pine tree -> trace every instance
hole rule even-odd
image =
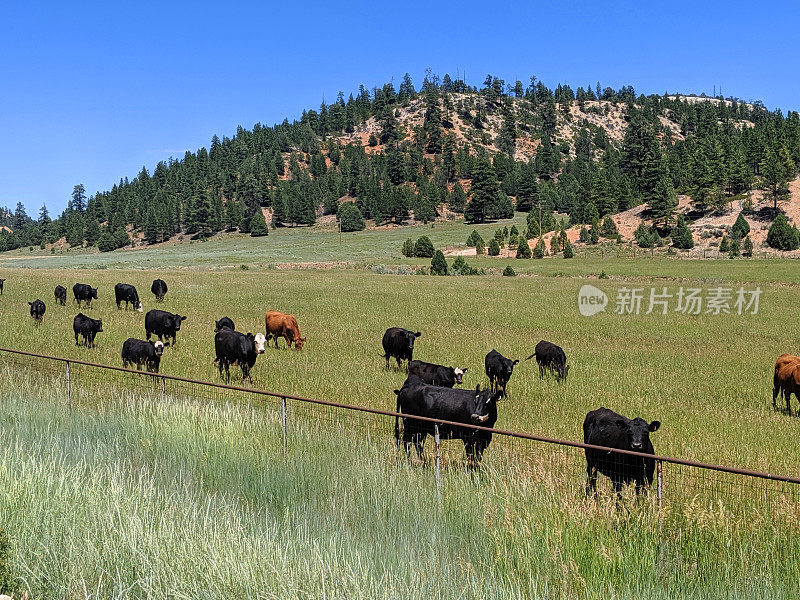
[[[81,183],[74,186],[70,202],[67,209],[82,214],[85,210],[86,195],[85,194],[85,187]]]
[[[488,256],[499,256],[501,248],[495,236],[490,241],[488,249]]]
[[[728,251],[730,247],[730,244],[728,239],[726,235],[723,235],[722,239],[719,245],[719,252],[724,253]]]
[[[686,224],[683,215],[678,215],[677,224],[675,232],[673,236],[673,244],[675,248],[687,250],[694,247],[694,242],[691,231]]]
[[[544,257],[545,249],[545,245],[543,237],[539,237],[537,242],[534,248],[532,253],[532,257],[536,259],[541,259]]]
[[[753,242],[748,234],[744,239],[743,244],[743,255],[746,257],[753,257]]]
[[[536,173],[532,164],[528,163],[521,167],[519,181],[517,186],[516,205],[516,210],[526,212],[532,210],[534,202],[537,196]]]
[[[734,258],[740,256],[740,242],[736,239],[732,239],[729,245],[729,258],[733,259]]]
[[[449,199],[449,208],[454,212],[459,213],[463,213],[466,205],[466,195],[460,182],[456,181],[453,186]]]
[[[253,215],[250,221],[250,235],[253,237],[268,236],[269,232],[263,212],[259,209]]]
[[[435,275],[446,276],[448,271],[448,266],[445,258],[441,250],[436,250],[432,258],[430,271],[431,275]]]
[[[789,224],[787,219],[782,213],[778,213],[768,231],[766,242],[770,247],[781,250],[796,250],[800,245],[800,241],[792,228]],[[724,251],[721,247],[719,251]]]
[[[731,229],[731,235],[736,239],[741,239],[748,235],[750,231],[750,226],[746,220],[741,212],[740,212],[734,224]]]
[[[426,236],[421,236],[416,242],[414,248],[414,255],[418,257],[425,257],[429,258],[434,256],[434,247],[430,239]]]
[[[402,254],[407,257],[414,257],[414,243],[412,239],[408,237],[403,244],[401,251]]]
[[[507,265],[504,270],[502,274],[504,276],[508,277],[512,277],[516,276],[516,273],[513,268],[509,265]]]
[[[342,232],[349,232],[360,231],[365,228],[365,222],[362,213],[354,203],[346,202],[340,205],[337,217],[340,221]]]
[[[531,258],[531,251],[527,241],[523,236],[519,240],[517,249],[516,258],[520,259],[525,258]]]
[[[488,211],[495,206],[500,192],[495,172],[485,156],[479,158],[473,170],[473,177],[470,200],[466,207],[464,215],[468,222],[479,223],[486,221]]]
[[[573,258],[574,254],[572,245],[568,240],[566,244],[564,247],[563,254],[564,259]]]

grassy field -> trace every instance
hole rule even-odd
[[[443,476],[441,504],[429,469],[399,465],[389,443],[355,444],[351,437],[314,425],[294,425],[288,460],[282,458],[280,426],[274,414],[257,413],[229,404],[206,405],[169,398],[165,402],[106,389],[88,403],[73,400],[73,411],[68,413],[63,387],[4,370],[0,416],[0,512],[8,544],[0,556],[0,591],[29,590],[32,598],[584,598],[795,598],[799,591],[800,569],[796,514],[766,519],[762,511],[746,509],[736,514],[691,503],[655,510],[652,500],[620,507],[609,497],[596,501],[582,497],[582,484],[543,475],[549,464],[545,456],[525,463],[495,457],[481,474],[450,468]]]
[[[652,506],[624,509],[584,502],[580,453],[495,442],[486,453],[486,474],[477,480],[460,468],[461,445],[449,441],[443,510],[437,506],[430,469],[398,468],[388,426],[367,444],[320,439],[297,430],[291,439],[293,459],[284,467],[273,416],[245,423],[235,406],[111,399],[112,384],[69,417],[62,411],[63,387],[40,389],[7,371],[2,389],[2,472],[15,486],[1,497],[2,520],[20,553],[14,564],[36,583],[37,597],[406,597],[479,597],[719,597],[719,590],[750,597],[795,597],[797,590],[796,504],[777,495],[751,509],[736,487],[721,489],[719,506],[694,497],[689,483],[715,485],[683,470],[666,470],[667,510],[658,521]],[[384,368],[380,338],[394,324],[422,331],[414,357],[469,368],[464,386],[486,385],[482,359],[492,347],[512,358],[526,358],[541,338],[561,344],[572,367],[566,384],[540,378],[532,360],[516,367],[496,427],[579,441],[585,412],[601,406],[663,424],[652,437],[657,453],[798,476],[800,419],[772,409],[772,364],[781,352],[799,353],[791,308],[798,303],[797,270],[794,260],[681,260],[667,257],[579,256],[573,260],[511,261],[525,276],[430,277],[377,274],[371,266],[425,263],[399,256],[399,243],[423,228],[359,233],[343,263],[308,269],[296,263],[335,256],[339,235],[280,231],[266,239],[238,238],[141,251],[40,257],[21,254],[0,256],[0,276],[7,279],[0,303],[0,346],[118,365],[124,339],[144,336],[143,313],[116,310],[112,288],[117,281],[137,285],[146,311],[156,307],[188,315],[175,347],[166,348],[161,372],[214,381],[213,323],[222,316],[232,317],[241,331],[263,331],[266,309],[295,313],[307,343],[300,353],[270,347],[253,368],[254,387],[392,410],[404,373]],[[614,300],[620,287],[663,288],[722,286],[762,289],[760,311],[754,315],[614,314]],[[55,306],[52,288],[79,282],[99,287],[99,300],[86,313],[104,322],[95,350],[74,346],[72,327],[75,305]],[[578,313],[577,292],[586,282],[601,288],[612,300],[607,312],[585,318]],[[464,225],[438,223],[431,236],[437,246],[464,235]],[[171,288],[163,305],[156,305],[148,288],[155,277],[163,277]],[[43,325],[34,325],[26,303],[38,297],[48,304]],[[487,257],[470,262],[491,268],[507,264]],[[320,427],[310,408],[300,426]],[[178,543],[184,533],[191,542],[185,553]],[[351,434],[364,439],[356,419]],[[80,514],[62,533],[68,515]],[[87,530],[98,540],[84,546]]]

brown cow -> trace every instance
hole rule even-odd
[[[773,385],[773,406],[777,409],[776,400],[779,392],[781,393],[786,402],[786,411],[790,413],[790,397],[793,392],[800,402],[800,357],[795,356],[788,354],[781,354],[776,361],[775,366]]]
[[[272,310],[266,313],[265,319],[266,323],[267,340],[272,337],[275,341],[275,347],[278,348],[278,337],[285,337],[289,349],[294,342],[296,351],[301,351],[306,338],[300,336],[299,327],[295,318],[293,315]]]

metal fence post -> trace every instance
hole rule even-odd
[[[282,397],[281,419],[282,423],[283,449],[283,451],[285,462],[287,458],[287,401],[285,397]]]
[[[166,392],[165,379],[162,375],[161,380],[161,398],[162,402],[166,402]]]
[[[72,410],[71,401],[71,391],[70,368],[70,362],[65,360],[66,368],[66,379],[68,398],[68,405],[70,414]]]
[[[440,443],[439,426],[437,422],[434,425],[435,456],[435,470],[437,489],[437,494],[440,504],[442,499],[441,486],[441,464]]]
[[[661,509],[663,501],[663,461],[657,459],[656,463],[657,479],[657,498],[658,508]]]

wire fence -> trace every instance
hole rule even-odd
[[[442,480],[449,472],[475,468],[478,460],[470,460],[468,447],[485,447],[482,463],[486,469],[509,468],[533,479],[556,484],[565,496],[593,495],[591,475],[596,474],[598,495],[642,496],[660,508],[669,505],[693,506],[700,510],[724,510],[729,515],[736,513],[750,515],[763,510],[770,515],[783,514],[792,519],[800,518],[800,478],[600,446],[438,419],[405,415],[395,412],[212,382],[208,382],[8,349],[0,348],[0,366],[9,374],[24,374],[65,390],[68,405],[89,403],[112,392],[165,400],[183,399],[211,403],[233,403],[259,418],[281,427],[284,457],[288,460],[293,452],[292,434],[302,428],[307,432],[335,435],[354,444],[367,442],[392,447],[399,460],[405,460],[403,435],[408,427],[409,461],[431,465],[440,498],[442,493]],[[400,432],[399,448],[395,448],[396,421]],[[597,472],[587,469],[589,455]]]

